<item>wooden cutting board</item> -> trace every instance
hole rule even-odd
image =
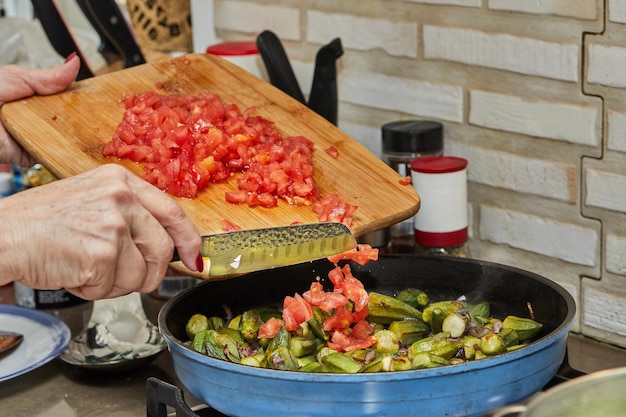
[[[163,93],[182,94],[204,91],[216,93],[226,102],[237,104],[242,109],[255,106],[254,114],[270,119],[284,135],[303,135],[314,142],[314,176],[322,195],[336,192],[358,207],[350,230],[358,237],[411,217],[418,211],[420,200],[412,185],[400,185],[401,176],[360,144],[323,118],[268,83],[259,79],[227,61],[211,55],[192,54],[183,57],[161,60],[76,82],[65,92],[51,96],[38,96],[5,104],[1,110],[1,117],[7,129],[29,152],[58,178],[68,177],[107,163],[117,163],[125,166],[141,177],[142,167],[134,162],[102,157],[102,146],[112,138],[117,125],[121,122],[124,109],[119,103],[125,94],[156,90]],[[212,185],[195,199],[176,199],[202,234],[223,232],[221,221],[226,219],[246,229],[251,228],[287,225],[294,222],[312,223],[318,220],[310,207],[294,207],[281,200],[276,208],[237,206],[225,202],[224,192],[236,189],[235,180]],[[334,145],[340,152],[335,160],[324,151]]]

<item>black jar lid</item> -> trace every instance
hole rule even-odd
[[[439,152],[443,151],[443,127],[441,123],[433,121],[423,120],[407,120],[387,123],[382,126],[382,151],[413,153],[417,154],[422,153],[426,153]]]

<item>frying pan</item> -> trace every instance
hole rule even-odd
[[[427,291],[432,301],[457,298],[464,295],[469,302],[490,301],[492,315],[502,318],[509,314],[529,317],[528,305],[532,306],[536,320],[544,324],[541,334],[526,347],[486,359],[438,368],[373,374],[322,374],[291,372],[255,368],[217,360],[193,351],[182,344],[187,340],[184,329],[187,319],[194,313],[224,316],[224,306],[229,307],[234,315],[254,307],[280,304],[285,296],[307,290],[317,275],[328,286],[327,273],[334,265],[324,260],[250,274],[231,280],[204,283],[181,292],[167,302],[159,313],[158,324],[171,353],[175,371],[182,385],[194,396],[224,414],[243,417],[260,415],[317,417],[322,416],[362,417],[367,416],[478,416],[489,410],[525,399],[540,390],[557,372],[565,357],[567,336],[575,315],[575,302],[567,291],[544,277],[512,267],[477,260],[438,256],[421,256],[388,254],[362,267],[351,263],[353,274],[362,281],[368,291],[376,291],[392,295],[409,286]]]

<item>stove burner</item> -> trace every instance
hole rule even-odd
[[[193,410],[185,402],[182,390],[178,387],[153,377],[147,379],[147,417],[229,417],[205,405]],[[568,362],[567,350],[564,360],[556,375],[546,385],[542,390],[546,390],[556,385],[586,374],[587,373],[572,368]],[[167,406],[171,407],[175,409],[175,414],[168,414],[167,410]],[[489,416],[488,412],[484,417]]]

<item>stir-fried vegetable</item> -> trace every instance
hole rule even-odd
[[[462,363],[504,353],[522,347],[540,332],[542,324],[530,318],[511,316],[500,319],[491,316],[489,302],[470,303],[466,300],[448,300],[432,302],[423,291],[412,288],[402,291],[395,297],[365,290],[347,266],[337,267],[330,274],[334,287],[333,291],[324,291],[320,282],[314,281],[307,293],[286,297],[282,312],[277,309],[254,309],[246,311],[226,322],[221,317],[206,317],[197,313],[189,319],[186,328],[191,340],[189,344],[192,349],[216,358],[252,366],[303,372],[335,372],[348,373],[394,371],[429,368]]]

